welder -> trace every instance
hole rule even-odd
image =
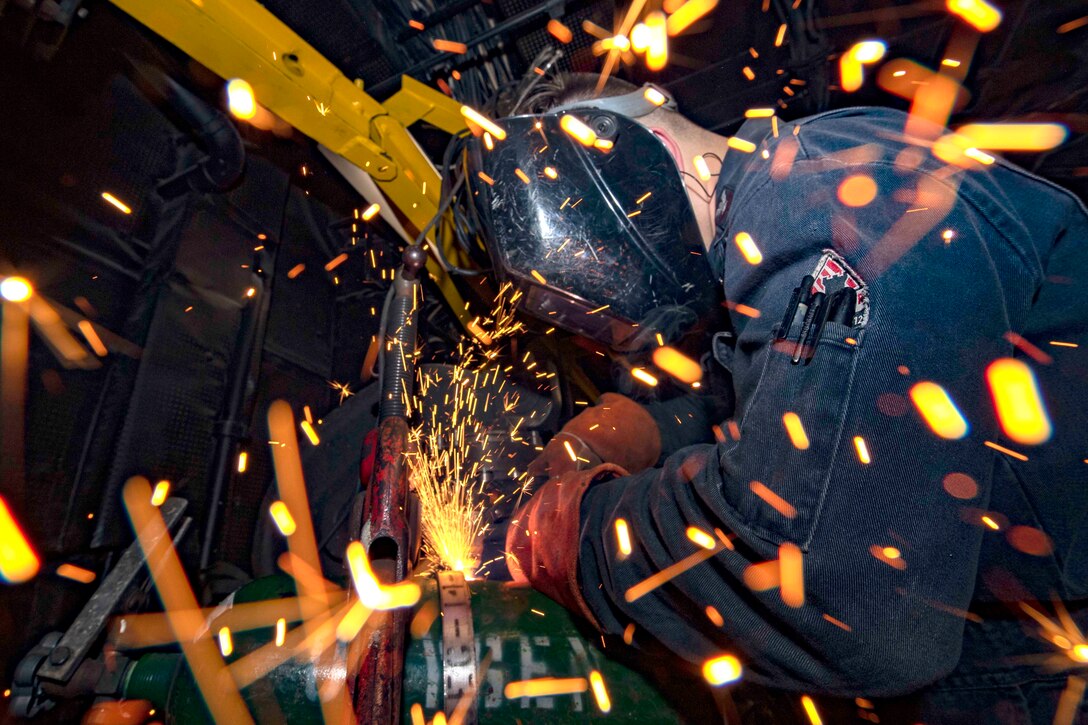
[[[506,139],[473,146],[469,156],[475,210],[498,274],[526,290],[524,309],[558,326],[628,352],[671,341],[724,300],[732,321],[708,340],[714,360],[730,372],[734,411],[717,442],[684,445],[707,434],[665,410],[610,393],[569,423],[546,447],[533,471],[550,474],[507,531],[511,571],[611,635],[660,643],[695,666],[728,652],[741,659],[745,681],[783,693],[794,708],[801,694],[856,707],[884,703],[883,722],[1004,722],[1051,722],[1078,666],[1077,631],[1058,635],[1025,618],[1025,609],[1088,625],[1088,551],[1085,547],[1088,368],[1088,213],[1076,196],[1001,159],[958,166],[935,157],[931,143],[942,131],[907,124],[908,114],[888,108],[851,108],[786,122],[769,115],[748,120],[731,138],[712,133],[683,117],[665,89],[570,74],[545,83],[523,112],[500,120]],[[1024,434],[999,416],[994,363],[1011,361],[1036,412],[1043,435]],[[706,559],[655,586],[644,583],[706,546]]]

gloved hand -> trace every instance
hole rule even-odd
[[[556,477],[568,472],[593,468],[602,463],[612,463],[634,474],[654,465],[661,454],[661,439],[656,423],[645,408],[629,398],[615,393],[605,393],[594,406],[582,412],[571,420],[550,440],[541,453],[527,468],[530,475]],[[578,458],[586,460],[573,460],[566,447],[568,443]]]
[[[509,524],[506,537],[507,565],[514,580],[527,583],[572,611],[580,613],[592,622],[596,621],[581,594],[577,579],[577,569],[580,533],[580,504],[583,494],[592,484],[629,474],[622,468],[609,462],[585,471],[572,471],[547,481],[515,515]]]

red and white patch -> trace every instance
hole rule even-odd
[[[866,325],[869,317],[869,295],[866,283],[845,261],[842,257],[832,250],[826,249],[812,274],[814,281],[811,289],[811,293],[820,292],[828,296],[841,289],[848,288],[856,291],[856,305],[853,326],[858,327]]]

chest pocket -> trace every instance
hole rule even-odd
[[[815,528],[835,470],[836,460],[850,442],[842,440],[864,329],[830,322],[825,325],[809,364],[791,362],[794,341],[779,340],[777,327],[761,353],[764,357],[757,385],[740,412],[740,440],[722,457],[726,483],[726,499],[741,520],[747,523],[755,534],[778,545],[786,540],[807,549]]]

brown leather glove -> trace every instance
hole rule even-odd
[[[548,443],[542,452],[527,468],[530,475],[556,477],[568,472],[593,468],[603,462],[617,465],[632,473],[636,473],[654,465],[661,453],[660,433],[655,422],[645,408],[625,396],[613,393],[605,393],[595,406],[587,409],[571,420]],[[572,449],[579,460],[572,459],[566,445]]]
[[[570,610],[580,613],[596,625],[596,620],[582,597],[577,579],[577,569],[580,535],[580,504],[583,494],[592,484],[629,474],[622,468],[608,462],[586,471],[572,471],[547,481],[515,515],[507,529],[506,546],[508,567],[515,581],[526,582]]]

